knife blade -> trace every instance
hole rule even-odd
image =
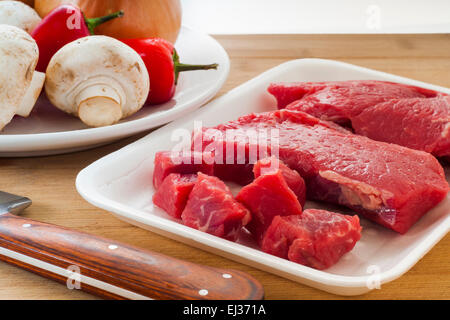
[[[0,214],[4,213],[8,213],[17,214],[24,210],[32,204],[32,202],[29,198],[23,197],[8,193],[0,191]]]

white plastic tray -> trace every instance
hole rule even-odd
[[[120,139],[149,129],[157,127],[184,116],[195,110],[215,96],[228,77],[230,65],[228,56],[225,50],[216,40],[209,36],[183,26],[175,46],[179,53],[182,62],[196,64],[219,63],[219,68],[215,70],[182,73],[175,96],[169,102],[156,106],[145,106],[136,114],[112,126],[97,128],[88,128],[78,119],[66,114],[52,106],[43,94],[29,118],[16,117],[0,134],[0,157],[35,156],[65,153],[94,147]]]
[[[172,123],[152,133],[143,139],[99,160],[80,172],[76,182],[79,193],[89,202],[114,214],[119,218],[144,228],[166,236],[301,283],[340,295],[360,295],[401,276],[423,257],[450,229],[450,196],[426,215],[403,236],[362,219],[363,231],[362,238],[351,252],[347,254],[333,267],[323,272],[263,253],[250,243],[238,244],[189,228],[173,220],[152,204],[151,200],[154,190],[151,184],[154,154],[158,151],[170,149],[176,142],[171,142],[171,134],[175,129],[184,128],[191,130],[195,120],[202,120],[204,126],[213,126],[249,113],[275,109],[275,100],[265,91],[271,81],[328,81],[365,79],[386,80],[410,84],[450,93],[448,89],[335,61],[312,59],[304,59],[289,62],[272,69],[244,84],[187,117]],[[447,181],[450,177],[450,170],[447,170]],[[318,205],[313,203],[307,203],[309,207]]]

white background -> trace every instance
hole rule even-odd
[[[259,34],[282,33],[450,33],[450,0],[182,0],[184,15],[184,24],[211,34]]]

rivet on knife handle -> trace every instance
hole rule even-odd
[[[26,219],[8,213],[0,214],[0,259],[55,280],[66,283],[70,274],[68,270],[80,270],[81,289],[105,298],[136,299],[263,299],[264,293],[262,286],[250,276],[242,272],[218,269],[183,261],[157,253],[143,250],[135,247],[65,228]]]

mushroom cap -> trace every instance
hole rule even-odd
[[[78,111],[80,95],[90,89],[101,87],[107,97],[114,96],[122,108],[122,118],[127,117],[141,109],[147,98],[150,88],[150,81],[148,72],[142,59],[137,52],[123,43],[113,38],[105,36],[89,36],[70,43],[61,48],[52,58],[47,69],[45,89],[49,99],[57,108],[74,115],[78,115]]]
[[[31,36],[23,30],[17,27],[8,25],[0,25],[0,119],[0,130],[9,123],[20,106],[24,96],[30,86],[39,56],[39,52],[37,44]]]
[[[5,24],[15,26],[26,31],[26,32],[31,33],[37,25],[41,22],[41,18],[34,9],[27,5],[19,1],[0,1],[0,24]]]

